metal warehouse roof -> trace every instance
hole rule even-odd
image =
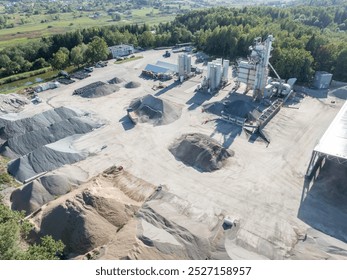
[[[178,65],[162,61],[157,61],[156,65],[158,65],[158,66],[166,68],[172,71],[173,72],[178,72]]]
[[[337,159],[341,159],[344,163],[347,159],[347,100],[329,127],[318,143],[314,150],[318,153],[333,157]]]
[[[172,73],[172,71],[170,69],[156,65],[150,64],[148,64],[145,69],[147,71],[152,71],[154,73],[160,74],[159,73],[165,74],[168,73]]]

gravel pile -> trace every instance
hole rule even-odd
[[[204,105],[204,110],[210,113],[215,114],[220,116],[223,112],[230,115],[236,116],[242,118],[247,118],[249,113],[251,112],[256,108],[251,103],[243,100],[236,100],[236,101],[229,102],[231,101],[218,102],[212,103],[205,106]]]
[[[85,98],[96,98],[108,95],[113,93],[119,90],[119,86],[112,84],[107,84],[103,82],[98,81],[90,84],[86,86],[75,90],[73,94],[78,95]]]
[[[149,122],[155,125],[163,125],[171,123],[180,118],[182,109],[179,106],[164,100],[155,97],[151,95],[147,95],[140,98],[137,98],[132,101],[129,107],[130,110],[134,112],[137,116],[139,122]]]
[[[137,88],[141,86],[141,84],[139,82],[131,81],[125,84],[125,88],[131,89],[133,88]]]
[[[124,79],[117,77],[114,78],[108,81],[109,84],[119,84],[125,81]]]
[[[222,168],[227,158],[233,156],[234,152],[226,149],[220,145],[217,141],[206,135],[198,133],[191,134],[187,134],[183,135],[172,144],[169,148],[170,152],[174,155],[177,160],[181,161],[185,164],[193,167],[198,170],[202,172],[211,172],[218,169]]]
[[[84,117],[73,117],[68,119],[52,124],[50,126],[38,129],[24,134],[18,135],[7,140],[0,148],[0,154],[10,158],[14,158],[25,155],[47,144],[52,143],[69,136],[77,134],[84,134],[89,132],[101,126],[101,124],[96,123],[88,118]]]
[[[31,117],[24,118],[20,118],[20,115],[5,115],[0,117],[0,139],[6,140],[19,135],[27,133],[31,131],[37,130],[41,128],[49,127],[51,124],[63,121],[63,120],[67,119],[81,115],[81,112],[77,112],[71,109],[64,107],[60,107],[55,109],[49,110],[35,115]]]
[[[85,152],[78,151],[72,148],[72,144],[79,136],[74,135],[63,139],[52,144],[47,145],[35,150],[24,156],[18,158],[9,162],[8,167],[8,172],[13,176],[19,181],[23,182],[41,173],[54,170],[64,165],[68,164],[72,164],[76,162],[80,161],[86,158],[89,155]]]
[[[16,179],[23,182],[43,172],[54,170],[66,164],[74,163],[85,158],[88,154],[72,149],[73,142],[82,135],[90,132],[102,126],[104,124],[98,120],[93,119],[88,113],[63,107],[59,107],[29,117],[21,118],[20,114],[11,114],[0,117],[0,137],[3,141],[0,147],[0,154],[13,159],[8,165],[8,172],[13,175]]]
[[[87,180],[88,174],[75,166],[70,166],[67,168],[62,168],[42,176],[39,178],[25,185],[21,188],[14,190],[11,195],[11,206],[13,210],[21,211],[25,211],[27,215],[38,209],[43,205],[65,194],[78,187],[83,182]]]

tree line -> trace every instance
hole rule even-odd
[[[57,69],[62,69],[72,64],[78,66],[107,58],[109,54],[106,47],[123,43],[148,48],[174,45],[178,43],[193,42],[197,48],[211,55],[224,57],[233,60],[242,57],[246,57],[249,53],[249,47],[256,37],[266,38],[270,34],[274,35],[275,39],[271,62],[282,78],[297,77],[300,82],[309,82],[315,69],[333,73],[336,80],[347,81],[347,49],[346,45],[347,5],[327,7],[309,7],[275,8],[271,7],[215,8],[193,11],[186,14],[177,16],[175,20],[169,23],[161,23],[155,26],[142,25],[138,24],[119,26],[94,27],[46,37],[38,41],[4,49],[0,53],[0,77],[4,77],[14,74],[51,66]]]

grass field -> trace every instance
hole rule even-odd
[[[55,34],[96,26],[118,25],[125,24],[138,23],[157,24],[161,22],[167,22],[173,20],[176,15],[161,15],[158,10],[150,8],[145,8],[141,9],[132,10],[132,15],[127,17],[123,16],[121,21],[117,22],[113,21],[110,15],[108,15],[104,12],[101,12],[99,18],[94,18],[90,17],[95,13],[89,12],[67,13],[63,13],[55,15],[33,15],[29,17],[21,17],[25,23],[20,25],[21,21],[18,15],[11,21],[16,25],[12,28],[0,29],[0,49],[6,47],[16,45],[48,35]]]

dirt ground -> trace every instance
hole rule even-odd
[[[88,150],[93,156],[74,164],[88,173],[90,179],[113,165],[121,165],[129,173],[155,186],[165,185],[167,190],[164,196],[146,202],[137,217],[137,223],[133,220],[119,232],[112,242],[105,244],[108,253],[101,254],[99,258],[121,258],[116,249],[123,241],[134,238],[141,248],[135,256],[129,253],[128,258],[168,258],[170,254],[178,258],[285,259],[300,259],[347,258],[347,232],[339,228],[334,232],[333,224],[345,224],[347,213],[342,201],[337,207],[332,200],[328,202],[315,199],[313,203],[304,203],[302,197],[305,186],[305,174],[313,148],[345,101],[342,97],[318,95],[313,91],[299,94],[272,119],[265,128],[271,139],[270,145],[258,139],[249,139],[248,135],[235,125],[219,121],[204,121],[215,119],[214,115],[202,111],[202,104],[221,100],[230,94],[233,82],[214,96],[200,94],[193,91],[202,79],[199,75],[181,84],[173,81],[163,82],[168,87],[154,91],[151,87],[159,82],[139,77],[146,64],[161,60],[177,62],[177,53],[168,58],[162,58],[163,51],[145,51],[142,59],[115,65],[112,60],[106,68],[96,68],[89,78],[60,88],[40,93],[41,104],[26,106],[24,113],[30,114],[61,106],[70,106],[90,111],[106,122],[105,126],[79,138],[73,145],[77,150]],[[174,140],[187,133],[200,133],[211,136],[226,148],[232,149],[235,153],[221,170],[203,173],[176,160],[168,149]],[[146,123],[133,125],[127,115],[126,109],[133,99],[149,94],[183,106],[181,118],[167,125],[156,126]],[[115,77],[123,78],[125,82],[134,81],[142,83],[140,87],[128,89],[119,83],[120,90],[104,97],[90,99],[72,95],[74,90],[96,81],[105,82]],[[301,215],[303,210],[307,213],[320,211],[323,206],[330,213],[329,217],[336,222],[321,228],[318,215]],[[160,253],[151,254],[146,243],[140,241],[141,232],[146,232],[145,236]],[[331,183],[321,184],[322,192],[334,191],[337,197],[342,188],[329,189]],[[236,222],[231,229],[222,229],[224,216]],[[243,96],[241,87],[238,93],[231,94],[230,99],[239,99]],[[198,252],[197,248],[207,245],[209,252]],[[189,233],[192,238],[182,239],[182,232]],[[342,178],[337,184],[346,185],[346,178]],[[346,167],[337,166],[342,172],[346,173]],[[325,176],[334,176],[332,172],[326,172]],[[171,235],[165,237],[163,231]],[[343,97],[347,97],[345,88]],[[154,217],[161,217],[160,222]]]

